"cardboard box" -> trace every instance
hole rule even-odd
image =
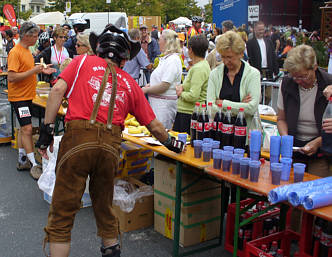
[[[139,153],[141,148],[137,145],[128,141],[125,141],[121,143],[120,153],[120,157],[126,160],[134,160],[138,159]]]
[[[136,202],[133,210],[129,213],[122,211],[119,206],[113,205],[112,208],[114,215],[119,219],[120,225],[120,229],[122,232],[126,232],[143,228],[148,227],[153,225],[153,195],[143,197]],[[147,186],[135,178],[129,177],[124,179],[137,187]]]

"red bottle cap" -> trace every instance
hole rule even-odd
[[[208,102],[208,106],[212,106],[212,102]]]
[[[266,244],[262,244],[261,248],[262,250],[266,250],[267,249],[267,245]]]
[[[200,106],[200,103],[198,102],[195,103],[196,106]]]
[[[260,158],[261,165],[262,164],[266,163],[265,162],[265,159],[264,158]]]
[[[278,249],[277,252],[277,254],[283,254],[283,250],[282,249]]]
[[[231,110],[231,106],[227,106],[227,110]]]
[[[273,241],[272,244],[272,246],[277,246],[278,244],[278,242],[277,241]]]
[[[202,107],[205,108],[206,106],[206,104],[202,104]]]
[[[218,103],[218,107],[222,107],[222,103]]]
[[[242,111],[243,113],[244,109],[242,106],[240,109],[239,107],[239,111]]]

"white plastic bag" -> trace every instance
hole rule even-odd
[[[278,131],[277,126],[272,124],[262,122],[263,128],[263,132],[264,136],[262,149],[265,151],[269,152],[270,150],[270,140],[271,136],[276,136],[278,135]]]

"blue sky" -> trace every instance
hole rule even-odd
[[[199,6],[204,7],[204,5],[208,4],[209,1],[207,0],[196,0],[196,2],[197,2]]]

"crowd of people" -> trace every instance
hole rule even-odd
[[[60,146],[56,168],[56,181],[46,231],[45,242],[50,242],[51,257],[69,256],[71,231],[75,214],[79,210],[86,179],[90,176],[90,194],[97,223],[98,234],[102,239],[101,253],[105,257],[119,257],[121,252],[118,240],[118,224],[111,210],[113,194],[113,181],[117,166],[124,121],[128,113],[134,115],[141,125],[145,125],[156,138],[172,151],[179,153],[184,150],[184,144],[168,134],[166,128],[190,134],[191,116],[197,101],[201,104],[211,102],[214,111],[221,107],[224,112],[229,106],[234,116],[243,108],[248,128],[261,100],[261,79],[273,79],[279,75],[278,57],[282,56],[287,74],[283,79],[279,91],[277,124],[280,135],[294,135],[294,146],[300,147],[301,151],[294,155],[294,161],[307,163],[307,172],[324,177],[332,175],[328,156],[320,151],[322,128],[328,133],[332,133],[332,119],[322,121],[323,112],[332,93],[332,75],[318,67],[316,55],[312,47],[299,43],[291,30],[284,44],[276,29],[259,22],[247,30],[245,26],[236,29],[231,20],[223,21],[221,30],[216,27],[208,37],[201,27],[202,21],[201,17],[193,17],[192,27],[185,33],[173,27],[160,31],[154,26],[150,33],[144,24],[138,29],[132,29],[127,33],[110,24],[105,29],[100,35],[84,33],[86,22],[80,19],[73,23],[73,32],[68,24],[57,26],[50,31],[41,31],[37,25],[27,21],[18,30],[19,40],[15,41],[15,32],[5,32],[8,49],[8,98],[15,111],[20,127],[18,139],[18,170],[30,170],[31,177],[38,179],[42,172],[33,152],[31,115],[32,101],[36,94],[37,76],[53,85],[48,100],[44,119],[37,144],[43,157],[47,158],[47,146],[52,152],[55,119],[63,97],[68,98],[68,109],[65,118],[65,131]],[[147,83],[143,85],[138,84],[142,68]]]

